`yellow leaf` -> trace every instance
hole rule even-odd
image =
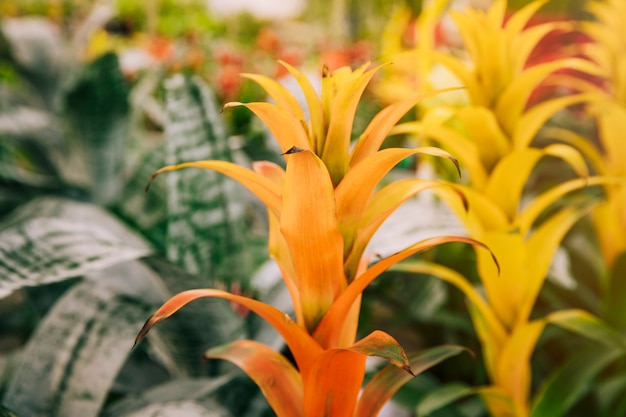
[[[299,119],[290,112],[273,104],[260,102],[254,103],[246,103],[233,102],[225,104],[224,108],[228,108],[238,106],[244,106],[250,110],[265,123],[277,141],[282,152],[286,152],[293,146],[303,149],[312,149],[312,145],[309,141],[307,130],[303,124],[303,121]]]
[[[546,325],[546,320],[536,320],[516,327],[503,347],[496,370],[495,381],[496,385],[503,388],[508,393],[519,408],[523,410],[523,415],[528,415],[528,402],[531,379],[531,372],[530,359],[538,339]]]
[[[325,134],[325,127],[327,123],[325,119],[321,101],[316,91],[306,76],[295,68],[284,61],[278,61],[282,66],[288,70],[298,83],[305,97],[309,112],[311,133],[313,137],[311,142],[314,144],[313,149],[315,153],[319,155],[322,150],[322,146]]]
[[[280,107],[288,111],[300,120],[305,121],[304,115],[297,100],[288,89],[276,81],[266,76],[257,74],[242,73],[240,74],[243,78],[247,78],[254,81],[261,86],[276,103]]]

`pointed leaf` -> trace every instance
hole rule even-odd
[[[487,177],[479,152],[475,143],[467,137],[448,127],[439,125],[430,125],[420,122],[409,122],[395,126],[391,134],[402,134],[404,133],[414,135],[421,139],[426,139],[434,141],[455,156],[458,160],[460,165],[469,175],[470,180],[474,188],[481,189]]]
[[[344,262],[344,268],[350,281],[356,275],[356,271],[363,254],[375,233],[394,211],[409,199],[424,190],[434,188],[446,188],[451,185],[442,182],[417,179],[406,179],[393,182],[377,191],[370,199],[364,212],[360,215],[359,222],[351,227],[357,233],[353,235],[346,233],[345,249],[349,251]],[[456,193],[458,200],[462,202],[463,206],[467,208],[467,202],[463,194],[452,188],[450,194]]]
[[[582,351],[577,351],[572,358],[556,370],[542,385],[533,399],[530,417],[537,417],[566,415],[569,408],[588,391],[595,377],[610,364],[625,354],[624,350],[605,345],[596,345]]]
[[[625,182],[617,178],[607,177],[593,177],[571,180],[561,183],[537,196],[527,205],[517,217],[512,227],[519,228],[522,234],[526,234],[530,229],[535,221],[546,209],[560,198],[570,192],[590,186],[605,184],[619,184]]]
[[[377,152],[393,127],[411,108],[421,101],[436,94],[460,89],[459,88],[448,88],[431,92],[412,95],[409,99],[389,105],[377,114],[371,121],[356,143],[351,153],[350,162],[350,166],[353,166],[368,156]]]
[[[349,150],[352,127],[357,106],[364,90],[371,79],[381,66],[379,66],[368,71],[352,80],[346,85],[342,86],[332,102],[332,107],[329,114],[330,118],[327,132],[321,156],[326,165],[335,185],[339,184],[348,168],[349,158]]]
[[[579,334],[584,337],[588,338],[604,345],[623,350],[626,354],[626,337],[621,334],[617,331],[609,326],[600,319],[585,311],[576,309],[570,309],[555,312],[550,314],[547,318],[550,323]]]
[[[207,169],[222,173],[236,180],[259,198],[266,206],[270,210],[278,215],[280,213],[281,199],[281,189],[273,182],[251,170],[227,161],[197,161],[164,167],[153,173],[150,182],[154,181],[154,178],[162,173],[190,167]]]
[[[586,162],[577,150],[567,145],[555,144],[542,149],[529,148],[512,152],[506,155],[496,166],[490,176],[485,192],[486,196],[500,206],[502,210],[511,220],[515,219],[519,208],[523,190],[532,171],[542,156],[548,155],[560,158],[569,163],[578,175],[587,178],[588,172]]]
[[[467,385],[455,383],[450,383],[429,391],[422,399],[415,410],[417,417],[426,417],[432,413],[462,398],[466,397],[475,393],[473,389]]]
[[[478,246],[488,250],[484,244],[473,239],[457,236],[441,236],[423,240],[408,247],[403,250],[380,261],[372,266],[350,283],[333,304],[316,329],[314,335],[315,337],[323,346],[330,347],[336,346],[338,330],[342,327],[343,320],[357,297],[364,291],[367,286],[383,272],[395,264],[418,252],[428,249],[441,244],[452,242],[462,242]]]
[[[376,417],[381,409],[403,385],[410,381],[415,376],[427,370],[445,360],[467,350],[463,347],[451,345],[444,345],[428,349],[409,355],[410,368],[413,374],[408,373],[394,365],[389,365],[381,370],[366,384],[360,397],[354,417]]]
[[[458,162],[448,153],[438,148],[430,147],[422,147],[414,149],[394,148],[386,149],[375,153],[366,158],[360,163],[351,168],[336,189],[335,194],[337,205],[338,224],[340,233],[344,236],[344,250],[346,254],[350,252],[359,225],[371,194],[381,180],[397,163],[411,155],[424,154],[449,158],[458,167]]]
[[[418,274],[426,274],[435,277],[451,284],[461,291],[469,300],[486,324],[490,332],[497,338],[503,341],[506,337],[506,331],[489,305],[478,291],[464,276],[453,270],[444,266],[425,261],[407,261],[392,267],[393,270],[398,271],[412,272]]]
[[[303,315],[307,329],[312,331],[338,295],[347,284],[343,269],[343,240],[337,229],[337,223],[334,192],[328,172],[323,162],[309,150],[288,155],[282,211],[280,221],[281,231],[288,245],[294,263]],[[303,216],[303,213],[315,213],[311,216]]]
[[[280,107],[290,112],[298,119],[303,121],[305,120],[304,115],[297,100],[288,89],[273,79],[263,75],[246,73],[243,73],[239,76],[252,80],[262,87],[267,93],[276,103]]]
[[[219,347],[213,348],[206,352],[205,358],[227,360],[241,368],[260,388],[271,407],[278,417],[304,417],[303,402],[304,395],[301,376],[291,363],[282,355],[263,344],[249,340],[238,340]]]
[[[195,289],[181,292],[172,297],[150,316],[136,337],[135,344],[145,337],[153,326],[170,316],[190,302],[202,297],[214,297],[236,302],[250,309],[260,316],[275,328],[281,335],[291,350],[299,367],[303,373],[308,372],[313,358],[322,351],[321,347],[299,326],[286,314],[264,303],[245,297],[232,294],[224,291],[212,289]]]
[[[405,370],[409,373],[412,373],[406,353],[400,344],[389,334],[380,330],[376,330],[357,342],[347,349],[369,356],[375,356],[384,358],[388,360],[395,366]]]
[[[512,137],[513,145],[515,149],[521,149],[529,147],[535,136],[539,130],[546,122],[550,118],[558,111],[575,104],[598,100],[601,96],[591,93],[580,94],[552,99],[535,106],[526,112],[520,119],[516,127]]]
[[[532,261],[526,272],[526,292],[525,299],[522,304],[518,306],[517,322],[520,323],[527,321],[536,302],[538,296],[555,254],[566,234],[577,221],[589,212],[589,207],[570,207],[566,208],[555,214],[543,223],[535,230],[527,241],[527,253],[528,259]]]
[[[250,110],[263,121],[275,138],[282,152],[285,152],[293,146],[304,149],[312,149],[312,145],[310,142],[307,131],[303,125],[303,121],[299,119],[291,113],[284,109],[273,104],[260,102],[250,103],[231,102],[224,105],[224,109],[239,106],[244,106]]]
[[[310,127],[312,131],[313,138],[312,143],[314,144],[313,149],[314,153],[319,155],[322,151],[321,147],[323,143],[325,133],[324,129],[328,122],[328,121],[324,119],[324,115],[321,101],[315,89],[305,75],[292,66],[285,62],[279,60],[278,62],[296,79],[305,97],[309,111],[310,123]]]
[[[598,71],[596,65],[585,59],[569,58],[536,65],[526,70],[516,77],[512,83],[502,93],[499,97],[494,111],[504,130],[509,133],[513,133],[532,93],[543,80],[550,74],[554,72],[565,68],[573,70],[577,70],[585,73],[597,75]]]

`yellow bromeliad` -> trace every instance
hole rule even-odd
[[[244,74],[265,89],[275,103],[228,103],[226,107],[245,106],[263,120],[277,140],[286,158],[286,169],[269,162],[258,162],[250,169],[225,161],[199,161],[161,168],[153,177],[163,172],[190,167],[210,169],[232,177],[256,195],[267,207],[269,222],[269,252],[278,265],[293,302],[295,320],[271,306],[252,299],[213,289],[190,290],[174,296],[149,318],[137,339],[141,339],[158,322],[168,317],[189,302],[202,297],[217,297],[240,303],[265,319],[281,334],[294,356],[297,368],[276,352],[254,341],[237,341],[209,351],[207,357],[230,360],[244,370],[260,386],[278,417],[359,416],[375,416],[380,408],[410,376],[412,361],[426,363],[427,367],[463,349],[443,346],[434,354],[407,357],[394,338],[379,330],[356,342],[361,296],[364,289],[385,270],[417,252],[448,242],[462,242],[485,247],[473,239],[456,236],[435,237],[414,244],[370,266],[364,252],[368,242],[387,217],[408,198],[427,188],[447,187],[444,183],[413,178],[396,181],[379,188],[380,181],[400,160],[418,154],[440,156],[456,162],[448,153],[433,147],[379,149],[385,138],[396,122],[424,96],[417,94],[404,101],[388,106],[375,116],[354,145],[350,146],[353,119],[360,96],[377,69],[364,66],[353,71],[348,68],[323,72],[321,98],[307,78],[293,67],[282,63],[298,82],[305,95],[310,116],[307,120],[294,96],[276,81],[260,75]],[[364,387],[363,395],[359,396],[364,374],[365,359],[369,354],[389,359],[392,367],[384,369]],[[463,206],[463,195],[456,195]]]
[[[594,60],[603,71],[603,76],[608,82],[608,94],[610,102],[597,107],[595,114],[597,118],[598,128],[602,151],[598,152],[588,147],[589,152],[585,152],[593,163],[595,169],[606,175],[626,178],[626,147],[623,146],[622,134],[626,126],[626,3],[615,0],[611,0],[604,2],[591,2],[588,7],[598,20],[586,23],[583,27],[595,42],[587,45],[586,51],[589,57]],[[597,207],[594,214],[594,219],[606,265],[611,268],[618,256],[626,251],[626,188],[606,187],[606,202]]]
[[[537,221],[552,204],[569,192],[591,185],[616,182],[604,177],[588,177],[587,165],[580,152],[570,145],[554,144],[541,149],[530,147],[535,135],[557,111],[576,103],[599,100],[595,91],[550,99],[528,108],[527,103],[532,91],[554,71],[570,68],[596,75],[601,72],[593,62],[577,58],[566,58],[527,67],[526,62],[533,48],[549,31],[571,27],[566,23],[544,23],[526,29],[528,21],[546,1],[534,1],[505,19],[506,0],[495,0],[488,11],[470,10],[451,13],[467,50],[467,60],[436,51],[427,52],[427,58],[448,68],[466,87],[471,104],[459,108],[437,107],[429,110],[421,121],[405,123],[396,127],[393,132],[414,134],[421,138],[434,141],[459,157],[460,164],[469,174],[469,186],[454,186],[468,199],[469,211],[455,199],[449,188],[436,190],[449,204],[466,226],[469,235],[490,247],[502,266],[499,272],[481,252],[477,254],[479,274],[484,292],[481,296],[465,278],[447,268],[421,263],[403,267],[441,277],[462,289],[472,302],[471,315],[481,343],[488,374],[493,385],[480,390],[493,416],[530,416],[531,354],[546,324],[557,319],[558,315],[531,320],[530,315],[546,276],[553,256],[563,238],[572,225],[589,211],[589,207],[567,207],[556,210],[545,220]],[[527,181],[538,162],[545,157],[554,157],[564,160],[578,177],[555,186],[522,201]]]

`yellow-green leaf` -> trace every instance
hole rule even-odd
[[[354,417],[374,417],[378,416],[381,409],[393,396],[401,387],[412,379],[414,375],[418,375],[441,362],[451,357],[466,351],[463,347],[451,345],[444,345],[428,349],[412,354],[408,358],[413,375],[393,365],[389,365],[377,372],[371,380],[366,384],[360,397]]]

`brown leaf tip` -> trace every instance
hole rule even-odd
[[[280,155],[285,155],[297,153],[304,151],[304,149],[297,147],[295,145],[293,146],[283,153]]]
[[[402,369],[409,373],[410,375],[414,377],[416,376],[409,365],[406,365],[402,366]]]
[[[327,78],[331,76],[331,72],[329,68],[325,63],[322,68],[322,78]]]
[[[155,323],[155,322],[152,315],[144,324],[143,326],[139,332],[134,342],[133,347],[134,348],[148,333]]]

